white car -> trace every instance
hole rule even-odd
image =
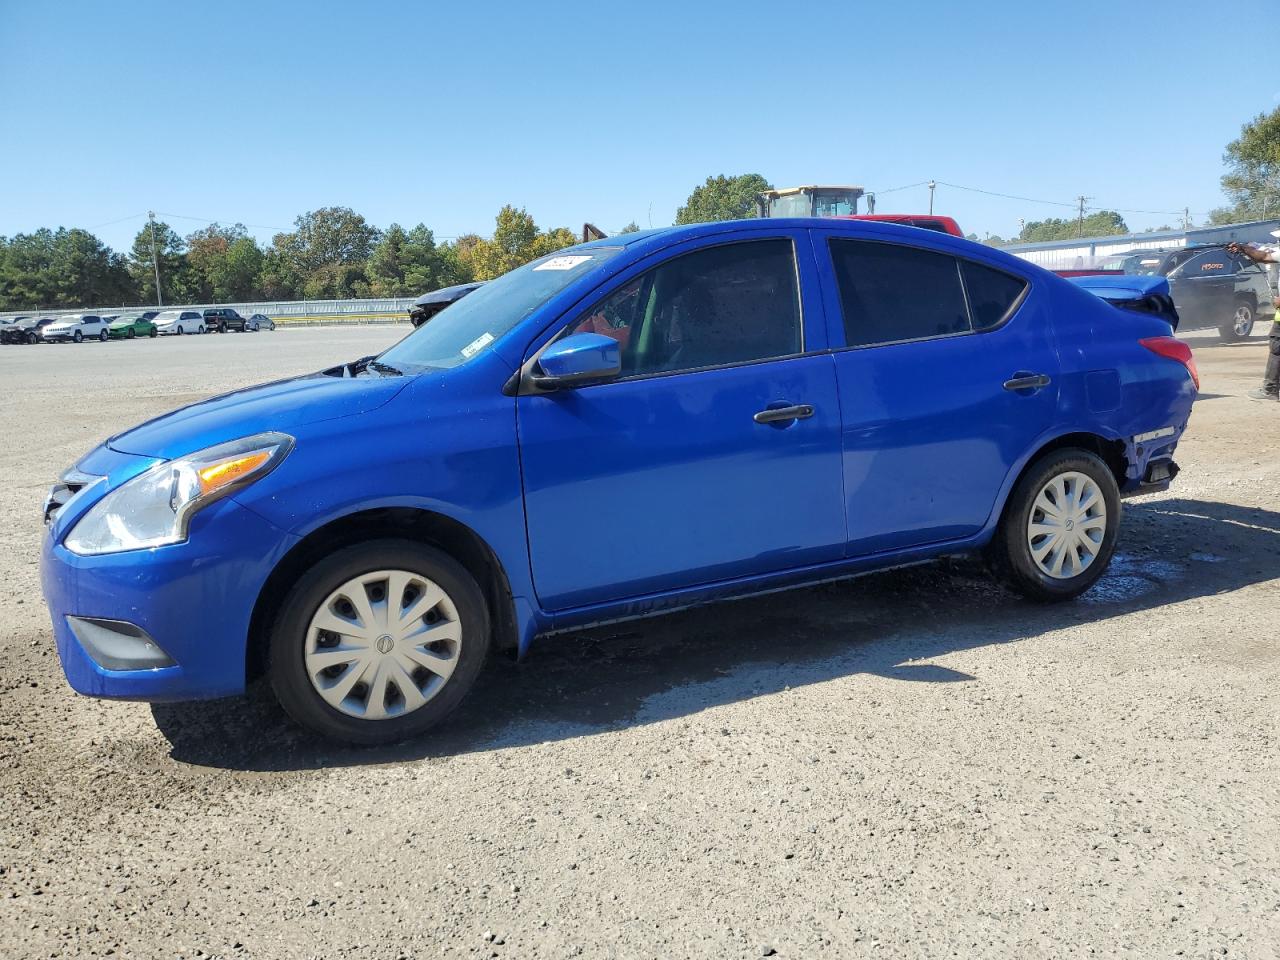
[[[188,310],[169,310],[160,313],[152,319],[160,335],[204,334],[206,330],[203,314],[198,311]]]
[[[110,323],[98,315],[82,314],[68,317],[59,317],[41,330],[41,338],[47,342],[68,341],[80,342],[86,339],[98,339],[104,342],[108,340]]]

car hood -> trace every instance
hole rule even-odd
[[[388,402],[411,382],[412,377],[343,377],[319,373],[249,388],[202,401],[161,416],[108,439],[106,445],[117,452],[168,459],[179,457],[215,444],[268,431],[291,432],[307,424],[370,413]]]

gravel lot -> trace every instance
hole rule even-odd
[[[1245,402],[1264,364],[1264,340],[1228,347],[1193,332],[1205,391],[1178,457],[1184,470],[1171,493],[1129,502],[1113,571],[1081,602],[1035,607],[991,585],[973,562],[945,563],[544,641],[524,664],[494,663],[462,711],[433,738],[374,754],[330,747],[299,734],[261,692],[245,700],[153,707],[77,698],[62,681],[37,580],[40,499],[56,474],[107,435],[178,405],[238,386],[310,370],[376,351],[408,330],[404,326],[286,330],[266,334],[0,349],[7,404],[0,432],[0,548],[11,561],[0,594],[0,957],[241,957],[905,957],[1280,957],[1280,406]]]

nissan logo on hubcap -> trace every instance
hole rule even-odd
[[[1072,519],[1068,519],[1065,524],[1065,528],[1069,531],[1073,530],[1074,526],[1074,522]]]
[[[386,654],[390,653],[394,646],[394,639],[389,635],[384,634],[378,637],[375,644],[378,651],[382,654]]]

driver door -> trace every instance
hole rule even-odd
[[[804,230],[719,235],[665,251],[626,272],[591,306],[571,316],[559,335],[590,331],[619,341],[623,372],[611,381],[517,398],[517,415],[532,575],[541,607],[556,611],[754,576],[842,558],[845,538],[839,410],[834,366],[826,342],[808,238]]]

